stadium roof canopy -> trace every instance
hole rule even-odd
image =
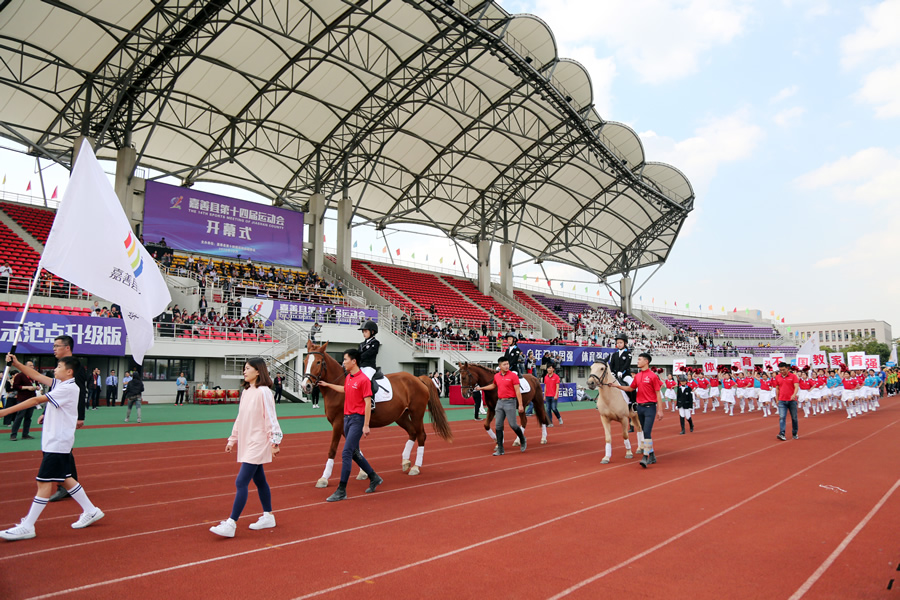
[[[354,217],[378,226],[411,223],[435,227],[455,240],[508,242],[537,260],[575,265],[602,277],[664,262],[693,203],[693,190],[684,175],[672,166],[646,161],[640,139],[628,126],[603,120],[593,108],[591,78],[579,63],[558,57],[555,37],[543,22],[532,15],[511,15],[489,0],[0,0],[0,134],[28,146],[38,155],[69,165],[74,141],[83,134],[95,138],[98,156],[114,159],[116,149],[133,144],[139,165],[177,177],[187,185],[203,179],[243,187],[299,210],[313,192],[323,193],[333,208],[347,188],[354,204]]]

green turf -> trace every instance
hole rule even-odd
[[[142,408],[142,424],[136,424],[136,410],[132,410],[131,423],[124,423],[126,407],[101,407],[87,412],[85,428],[76,433],[76,448],[132,444],[217,439],[225,440],[230,433],[232,423],[237,414],[238,404],[208,405],[189,405],[175,406],[171,404],[145,404]],[[318,432],[331,430],[322,409],[315,409],[309,404],[281,403],[277,409],[280,423],[284,433]],[[10,426],[0,426],[0,453],[40,450],[40,428],[35,425],[41,411],[35,411],[34,418],[33,440],[22,440],[20,429],[18,442],[9,441]],[[442,400],[450,421],[464,421],[473,419],[473,409],[469,407],[450,406],[447,400]],[[560,411],[592,409],[595,405],[591,402],[571,403],[559,403]]]

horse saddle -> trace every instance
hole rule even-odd
[[[373,396],[377,393],[380,388],[379,383],[378,385],[377,380],[382,379],[385,377],[380,367],[376,367],[375,373],[370,382],[372,392]]]
[[[530,392],[531,388],[528,382],[524,376],[520,376],[519,380],[520,388],[520,392],[523,394]]]

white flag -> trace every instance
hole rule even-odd
[[[139,365],[153,344],[153,319],[165,310],[171,299],[167,286],[153,259],[131,231],[131,227],[113,188],[102,169],[90,145],[84,141],[48,238],[42,258],[42,267],[77,286],[121,306],[133,358]]]
[[[798,354],[809,355],[820,353],[819,339],[818,332],[813,332],[798,350]]]

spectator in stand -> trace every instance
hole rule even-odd
[[[12,383],[12,388],[16,393],[16,404],[22,403],[35,397],[41,391],[41,387],[24,372],[19,372],[14,377]],[[12,423],[11,433],[10,437],[11,441],[16,441],[20,425],[22,428],[22,439],[35,439],[29,434],[34,411],[34,407],[30,407],[16,413]],[[24,365],[30,369],[34,369],[34,365],[32,361],[27,361]]]
[[[205,297],[205,295],[201,295],[199,302],[199,307],[198,305],[200,315],[203,316],[207,313],[208,307],[208,302]]]
[[[14,274],[13,270],[8,261],[0,267],[0,291],[7,292],[9,291],[9,286],[10,280]]]
[[[274,402],[279,404],[282,397],[284,377],[283,373],[278,372],[275,377],[273,381]]]
[[[126,417],[124,422],[129,423],[132,408],[136,403],[137,407],[137,423],[141,423],[141,405],[142,397],[141,395],[144,390],[144,386],[139,373],[135,372],[125,388],[123,395],[123,407],[128,402]]]
[[[107,406],[115,406],[118,395],[118,380],[115,370],[111,370],[109,375],[106,379],[106,396]]]
[[[183,404],[187,388],[187,381],[184,373],[182,371],[178,377],[175,381],[176,387],[176,399],[175,406]]]
[[[321,324],[316,320],[310,329],[309,338],[310,341],[317,344],[318,342],[317,337],[320,332],[322,328]]]
[[[99,406],[99,400],[102,387],[102,380],[101,373],[99,368],[95,368],[92,373],[91,377],[88,381],[89,398],[90,410],[97,410]]]

